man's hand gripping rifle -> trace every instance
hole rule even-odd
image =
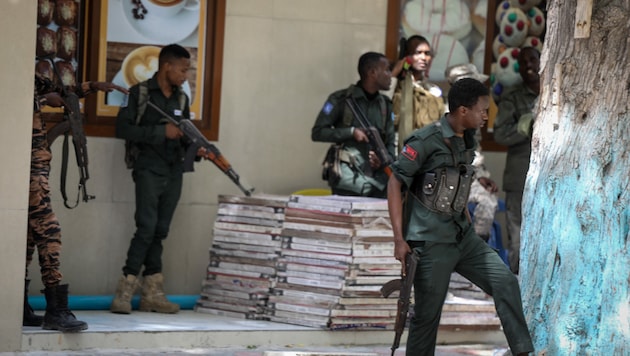
[[[255,188],[251,187],[244,187],[240,180],[239,176],[234,170],[229,162],[221,153],[218,148],[206,139],[204,135],[200,132],[191,120],[183,118],[179,121],[169,115],[149,100],[147,104],[164,116],[167,120],[178,127],[197,149],[192,150],[193,157],[187,156],[185,162],[185,171],[193,171],[192,167],[194,163],[194,157],[198,148],[203,147],[206,151],[206,157],[224,173],[228,176],[233,183],[237,185],[246,196],[250,196]]]
[[[401,278],[392,280],[383,285],[381,289],[381,294],[386,298],[395,291],[400,290],[397,306],[397,313],[395,323],[395,335],[391,350],[391,356],[394,356],[395,350],[399,347],[401,338],[407,321],[410,302],[411,293],[414,281],[418,260],[418,255],[413,251],[406,255],[404,268],[401,272]]]
[[[372,149],[376,154],[381,162],[381,166],[389,177],[392,174],[390,166],[393,160],[381,138],[377,128],[371,125],[364,113],[358,106],[355,100],[352,96],[347,96],[346,102],[352,113],[359,123],[367,136]]]

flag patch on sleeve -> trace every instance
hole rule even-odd
[[[402,150],[401,154],[408,159],[413,161],[414,160],[416,159],[417,155],[417,151],[408,145],[405,145]]]
[[[328,102],[326,102],[322,110],[326,115],[329,115],[334,107],[332,103]]]

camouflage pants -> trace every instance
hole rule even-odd
[[[33,118],[32,148],[31,157],[28,220],[26,270],[26,276],[28,276],[28,267],[32,260],[35,248],[37,247],[42,281],[45,286],[53,286],[59,284],[62,278],[60,271],[61,230],[58,219],[52,210],[50,195],[49,181],[50,163],[52,156],[48,147],[45,128],[40,116],[37,112]]]
[[[492,227],[498,205],[498,199],[496,195],[487,190],[475,179],[472,184],[468,201],[473,202],[477,204],[474,213],[473,227],[478,236],[489,237]]]

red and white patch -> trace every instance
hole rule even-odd
[[[408,159],[413,161],[414,160],[416,159],[417,155],[417,151],[410,146],[409,145],[405,145],[402,150],[401,154]]]

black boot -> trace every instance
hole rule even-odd
[[[33,310],[28,301],[28,292],[29,288],[30,280],[26,279],[25,282],[24,303],[23,312],[23,326],[41,326],[43,321],[43,317],[35,314]]]
[[[88,329],[87,323],[77,320],[74,314],[68,309],[68,284],[50,287],[46,287],[44,291],[47,304],[42,327],[47,330],[58,330],[62,332],[75,332]]]

